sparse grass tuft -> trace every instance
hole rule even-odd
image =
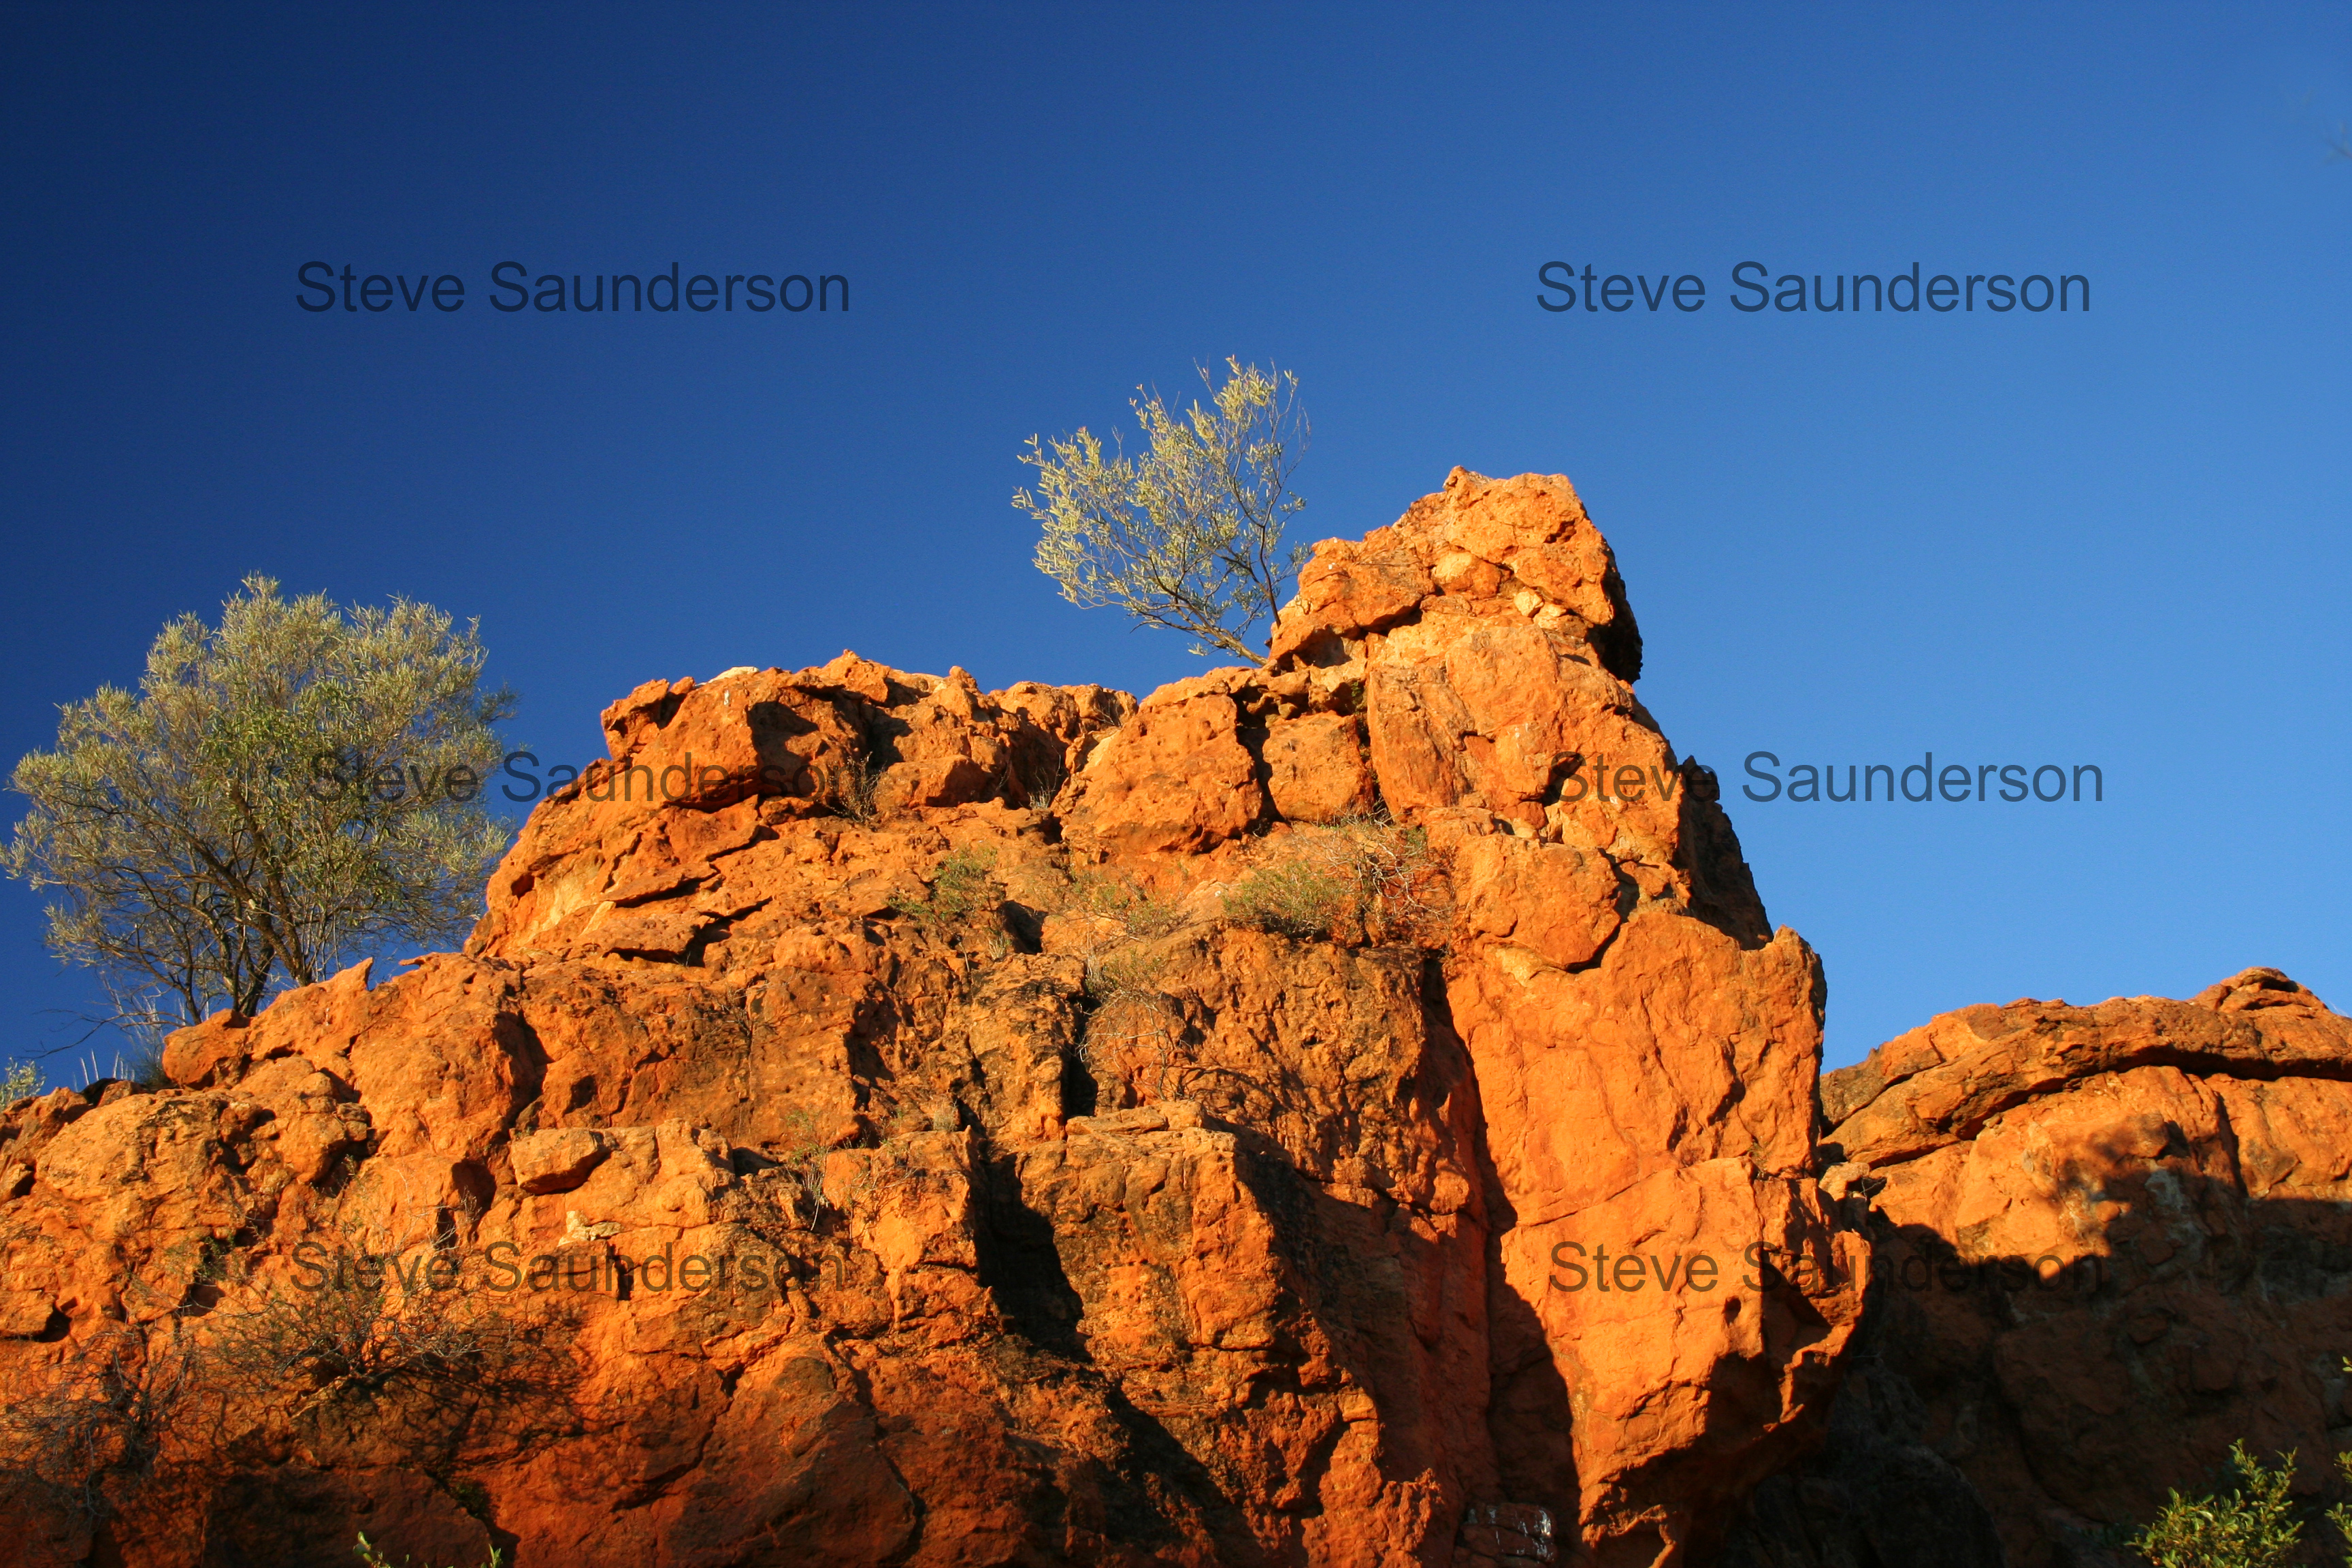
[[[1154,897],[1126,878],[1096,868],[1076,872],[1071,878],[1072,892],[1064,909],[1066,913],[1116,923],[1122,940],[1134,940],[1164,935],[1175,930],[1182,921],[1176,903]]]
[[[1295,938],[1316,940],[1334,938],[1338,922],[1353,902],[1356,881],[1328,858],[1312,854],[1273,857],[1251,870],[1224,898],[1226,915],[1237,923]]]
[[[1123,1001],[1160,996],[1160,982],[1166,969],[1166,956],[1160,952],[1131,943],[1087,956],[1084,984],[1087,997],[1099,1006]]]
[[[1422,828],[1399,826],[1382,816],[1346,817],[1328,826],[1298,826],[1263,852],[1263,858],[1224,898],[1226,915],[1237,923],[1301,939],[1368,942],[1402,945],[1433,945],[1443,940],[1447,912],[1436,894],[1438,869]]]
[[[399,1564],[394,1564],[370,1542],[363,1532],[359,1532],[354,1552],[367,1568],[410,1568],[413,1559],[404,1555]],[[501,1568],[504,1560],[499,1549],[492,1546],[485,1568]]]
[[[1066,761],[1057,752],[1048,763],[1036,771],[1033,776],[1015,775],[1015,788],[1027,810],[1048,813],[1069,778]]]
[[[952,850],[943,858],[934,872],[929,897],[908,911],[918,922],[929,928],[950,928],[963,924],[983,910],[993,908],[997,900],[992,897],[991,871],[997,858],[996,849],[967,846]]]
[[[824,1186],[824,1164],[832,1146],[816,1114],[806,1108],[794,1108],[782,1117],[784,1145],[779,1161],[797,1184],[812,1222],[822,1215],[826,1205]]]

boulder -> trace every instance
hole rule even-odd
[[[2294,1450],[2303,1500],[2343,1500],[2331,1457],[2352,1447],[2352,1023],[2274,969],[2250,969],[2186,1001],[2136,996],[2084,1006],[2029,1000],[1947,1013],[1823,1079],[1828,1157],[1841,1161],[1839,1188],[1865,1219],[1874,1254],[1864,1378],[1841,1393],[1829,1451],[1769,1496],[1738,1561],[1829,1564],[1861,1558],[1788,1554],[1791,1542],[1876,1540],[1908,1505],[1859,1483],[1890,1466],[1913,1477],[1909,1496],[1951,1496],[1960,1479],[2007,1554],[1983,1545],[1901,1560],[2025,1567],[2107,1562],[2114,1535],[2151,1522],[2171,1491],[2206,1492],[2238,1439],[2263,1458]]]

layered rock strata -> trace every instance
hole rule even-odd
[[[1748,1492],[1819,1437],[1871,1265],[1863,1237],[1813,1178],[1822,971],[1801,938],[1769,928],[1724,814],[1633,694],[1642,647],[1610,551],[1564,479],[1454,474],[1392,526],[1317,548],[1263,668],[1213,671],[1150,696],[913,675],[857,659],[643,686],[604,713],[612,764],[537,808],[495,877],[466,951],[337,978],[173,1037],[164,1092],[58,1090],[0,1123],[0,1375],[47,1401],[24,1432],[98,1431],[94,1486],[61,1492],[54,1461],[15,1480],[37,1561],[154,1564],[338,1561],[357,1529],[421,1560],[747,1564],[1706,1563]]]

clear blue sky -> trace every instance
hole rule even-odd
[[[0,745],[12,757],[54,738],[55,705],[135,675],[165,618],[217,605],[248,571],[352,601],[407,595],[480,620],[495,671],[525,699],[512,734],[548,753],[597,754],[596,710],[641,680],[860,653],[914,669],[1149,688],[1197,668],[1181,639],[1064,605],[1028,563],[1029,525],[1007,505],[1024,437],[1124,418],[1128,391],[1234,353],[1297,369],[1317,431],[1299,480],[1307,538],[1362,533],[1438,486],[1447,469],[1568,472],[1617,549],[1650,651],[1641,693],[1675,746],[1717,766],[1769,912],[1823,952],[1833,1063],[1945,1009],[1984,1000],[2189,993],[2249,963],[2273,963],[2348,1007],[2346,695],[2352,164],[2326,161],[2322,126],[2352,116],[2352,11],[2321,6],[565,6],[10,8],[0,40],[0,339],[10,668]],[[1810,805],[1741,800],[1740,758],[1764,749],[1789,763],[2096,763],[2104,804]],[[488,281],[504,259],[538,273],[845,274],[847,313],[499,314]],[[1749,259],[1775,274],[2086,275],[2090,312],[1738,313],[1728,280]],[[42,952],[36,897],[0,886],[1,1057],[47,1047],[90,990]],[[295,273],[305,261],[466,279],[461,311],[305,312]],[[1543,311],[1536,270],[1554,258],[1611,273],[1702,277],[1703,310]]]

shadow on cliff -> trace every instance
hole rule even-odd
[[[1403,1484],[1433,1474],[1446,1486],[1444,1531],[1472,1505],[1533,1504],[1573,1530],[1579,1491],[1570,1436],[1568,1396],[1532,1309],[1502,1283],[1498,1237],[1515,1220],[1492,1167],[1475,1067],[1454,1026],[1439,954],[1427,953],[1420,981],[1424,1049],[1420,1070],[1405,1088],[1405,1100],[1452,1135],[1446,1152],[1474,1186],[1475,1236],[1433,1241],[1372,1207],[1343,1200],[1300,1174],[1273,1139],[1227,1122],[1247,1153],[1242,1177],[1271,1220],[1284,1256],[1286,1287],[1301,1305],[1301,1315],[1321,1327],[1349,1380],[1373,1398],[1387,1441],[1380,1459],[1382,1479]],[[1417,1335],[1413,1284],[1433,1292],[1472,1258],[1479,1279],[1474,1292],[1486,1318],[1484,1341],[1452,1355]],[[1441,1318],[1430,1330],[1442,1340],[1453,1328]],[[1445,1256],[1448,1247],[1469,1247],[1467,1258]],[[1286,1346],[1296,1363],[1304,1359],[1304,1345]],[[1317,1458],[1328,1465],[1331,1443]],[[1319,1468],[1300,1479],[1320,1480]]]
[[[1217,1542],[1223,1562],[1255,1565],[1262,1557],[1243,1511],[1215,1477],[1162,1422],[1136,1405],[1111,1377],[1097,1380],[1108,1410],[1126,1438],[1125,1464],[1098,1468],[1104,1526],[1113,1540],[1142,1547],[1177,1547],[1186,1542],[1190,1521],[1204,1525]],[[989,1218],[978,1257],[980,1281],[990,1287],[1014,1332],[1042,1361],[1092,1370],[1096,1363],[1078,1327],[1085,1312],[1083,1299],[1068,1279],[1051,1219],[1024,1202],[1014,1156],[1000,1153],[985,1164]],[[1195,1512],[1194,1521],[1177,1519],[1157,1493],[1172,1489]],[[1092,1079],[1078,1068],[1087,1091],[1083,1104],[1092,1110]],[[1049,1364],[1037,1369],[1040,1381],[1055,1375]]]
[[[1680,765],[1683,787],[1679,803],[1679,868],[1689,877],[1691,890],[1688,913],[1736,940],[1743,949],[1752,950],[1769,943],[1773,931],[1728,816],[1719,803],[1721,786],[1714,770],[1687,756]]]
[[[2312,1505],[2342,1499],[2333,1456],[2352,1447],[2352,1383],[2341,1363],[2352,1351],[2352,1202],[2250,1196],[2235,1179],[2177,1168],[2192,1157],[2184,1143],[2154,1166],[2106,1147],[2056,1170],[2058,1186],[2121,1214],[2039,1254],[1968,1252],[1936,1228],[1871,1215],[1873,1261],[1865,1316],[1819,1454],[1759,1486],[1723,1561],[1727,1568],[2118,1568],[2139,1561],[2121,1542],[2163,1508],[2168,1491],[2210,1491],[2235,1440],[2263,1457],[2295,1451],[2297,1501]],[[2305,1531],[2311,1563],[2337,1560],[2318,1543],[2335,1533],[2323,1526]]]
[[[1202,1126],[1234,1138],[1235,1175],[1266,1223],[1278,1264],[1281,1303],[1246,1405],[1198,1418],[1244,1427],[1284,1407],[1305,1413],[1312,1433],[1283,1477],[1284,1512],[1301,1521],[1320,1516],[1337,1453],[1353,1426],[1339,1410],[1348,1390],[1371,1399],[1382,1440],[1375,1463],[1381,1480],[1405,1489],[1439,1481],[1429,1545],[1446,1562],[1465,1507],[1497,1499],[1484,1388],[1488,1371],[1484,1335],[1466,1343],[1454,1316],[1464,1289],[1479,1296],[1495,1274],[1482,1200],[1473,1193],[1467,1228],[1454,1232],[1405,1223],[1401,1200],[1352,1201],[1301,1172],[1280,1141],[1255,1124],[1284,1107],[1285,1086],[1213,1063],[1191,1063],[1218,1091],[1202,1104]],[[990,1237],[980,1268],[1023,1338],[1043,1353],[1077,1364],[1093,1364],[1080,1326],[1086,1305],[1071,1281],[1052,1218],[1024,1202],[1014,1155],[1005,1153],[990,1163]],[[1402,1086],[1403,1110],[1444,1130],[1440,1156],[1490,1189],[1473,1067],[1447,1016],[1443,981],[1432,954],[1419,984],[1424,1035],[1419,1068]],[[1200,1505],[1225,1562],[1252,1562],[1263,1552],[1235,1500],[1247,1486],[1195,1458],[1204,1437],[1138,1408],[1112,1388],[1112,1409],[1129,1435],[1133,1458]],[[1076,1116],[1121,1110],[1073,1052],[1063,1083],[1066,1109]],[[1139,1526],[1164,1530],[1170,1522],[1139,1489],[1129,1488]],[[1549,1406],[1564,1419],[1566,1394],[1554,1376]],[[1144,1081],[1143,1104],[1155,1100],[1165,1072]]]

